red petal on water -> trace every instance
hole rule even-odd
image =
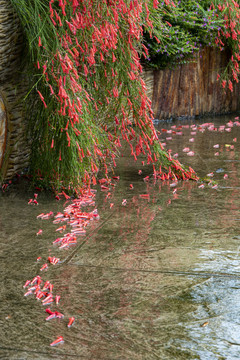
[[[69,320],[68,327],[69,328],[74,324],[75,320],[74,316],[73,318],[72,316]]]
[[[127,200],[125,199],[123,199],[122,204],[124,207],[127,203]]]
[[[55,346],[60,344],[64,342],[64,341],[62,336],[59,336],[56,340],[51,343],[50,346]]]

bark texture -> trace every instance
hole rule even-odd
[[[23,37],[20,24],[16,15],[14,12],[9,0],[0,0],[0,104],[2,108],[1,112],[0,125],[1,132],[0,137],[0,174],[2,179],[10,178],[27,166],[29,161],[30,148],[28,139],[26,137],[26,123],[23,114],[23,104],[22,99],[26,91],[27,87],[26,81],[23,74],[21,65],[23,48]]]

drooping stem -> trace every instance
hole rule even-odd
[[[146,86],[141,77],[142,68],[140,57],[148,53],[146,47],[142,44],[143,24],[151,32],[153,27],[149,14],[156,11],[158,1],[136,0],[99,1],[87,0],[32,0],[27,2],[23,0],[11,0],[19,16],[25,32],[26,42],[29,49],[29,72],[32,78],[32,89],[39,94],[39,101],[29,100],[28,105],[31,110],[30,123],[30,131],[33,139],[31,171],[54,185],[75,187],[79,183],[94,184],[100,167],[105,169],[106,176],[110,168],[115,165],[115,159],[118,155],[123,140],[129,144],[134,160],[142,153],[147,157],[149,163],[156,164],[161,163],[161,170],[168,175],[156,174],[160,176],[187,178],[196,178],[196,174],[173,160],[160,144],[152,122],[153,117],[150,101],[146,94]],[[174,2],[168,1],[170,5]]]

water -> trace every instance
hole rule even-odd
[[[37,220],[36,216],[41,213],[64,211],[64,201],[57,202],[52,195],[40,193],[38,197],[39,206],[28,206],[27,201],[34,195],[32,190],[13,188],[0,196],[0,273],[1,285],[0,296],[0,359],[69,359],[74,358],[100,360],[155,360],[192,359],[190,360],[240,359],[240,275],[239,150],[239,126],[232,127],[231,132],[206,130],[202,133],[192,127],[196,122],[180,122],[191,127],[181,129],[182,135],[163,132],[160,137],[164,142],[167,136],[167,148],[172,148],[172,154],[179,153],[178,159],[196,169],[202,178],[213,171],[213,179],[218,181],[218,189],[213,189],[207,185],[202,190],[196,182],[179,182],[175,188],[167,182],[152,181],[144,182],[143,178],[150,173],[150,168],[133,162],[126,153],[120,158],[117,173],[120,177],[111,193],[98,191],[96,203],[101,220],[91,222],[86,233],[91,236],[79,238],[78,243],[83,246],[61,251],[51,243],[60,235],[55,231],[58,226],[50,220]],[[50,280],[54,285],[54,293],[61,295],[60,305],[50,307],[65,314],[64,319],[45,320],[47,314],[44,307],[33,297],[24,297],[23,285],[27,279],[32,279],[38,273],[46,280]],[[41,273],[39,269],[49,255],[60,257],[61,261],[68,260]],[[217,128],[230,120],[234,121],[234,116],[204,120],[204,122],[213,122]],[[49,344],[59,336],[64,336],[64,344],[52,348]],[[176,131],[170,127],[178,123],[161,123],[156,128]],[[182,151],[185,146],[195,153],[191,158]],[[67,325],[70,316],[77,318],[70,330]],[[44,231],[42,236],[35,236],[40,228]],[[141,194],[150,194],[149,199],[141,198]],[[139,168],[143,170],[142,175],[138,175]],[[195,142],[189,142],[189,138],[194,138]],[[42,261],[35,261],[41,255]],[[126,198],[126,206],[121,205]]]

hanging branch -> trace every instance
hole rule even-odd
[[[171,179],[181,178],[186,179],[197,178],[193,170],[185,168],[165,151],[159,141],[152,121],[153,117],[151,103],[146,94],[146,86],[141,77],[142,69],[139,57],[149,55],[146,47],[142,44],[143,26],[151,33],[153,26],[150,16],[158,7],[158,1],[136,0],[97,1],[91,0],[28,0],[11,0],[20,18],[24,30],[29,51],[29,64],[33,64],[32,70],[33,88],[39,95],[39,103],[28,102],[28,106],[31,111],[30,122],[30,130],[33,141],[31,163],[31,172],[56,187],[70,186],[72,189],[80,184],[96,184],[96,177],[100,168],[105,169],[106,177],[110,169],[116,165],[115,160],[119,153],[122,141],[126,141],[131,149],[131,153],[135,160],[141,154],[145,155],[149,163],[153,164],[155,176]],[[173,1],[165,1],[170,5],[174,5]]]

